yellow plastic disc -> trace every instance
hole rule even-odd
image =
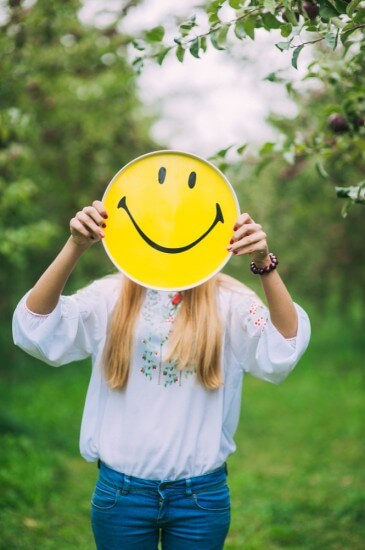
[[[122,168],[114,177],[106,189],[102,200],[108,214],[108,219],[103,244],[108,255],[117,268],[134,281],[146,287],[162,290],[182,290],[194,287],[206,281],[223,268],[231,255],[226,249],[233,232],[233,226],[239,214],[239,205],[233,189],[223,174],[209,162],[192,154],[169,150],[149,153],[134,160]]]

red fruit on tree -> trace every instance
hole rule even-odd
[[[349,126],[347,121],[345,117],[342,115],[338,113],[333,113],[329,116],[328,121],[328,123],[332,130],[336,133],[341,133],[346,132],[349,130]]]
[[[307,15],[310,20],[313,20],[318,16],[319,12],[319,8],[318,4],[309,0],[305,0],[302,5],[304,11]]]

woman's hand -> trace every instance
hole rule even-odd
[[[234,232],[230,244],[230,246],[226,249],[236,255],[248,254],[258,267],[263,267],[271,263],[266,238],[266,233],[262,230],[262,226],[254,222],[248,213],[242,213],[239,217],[234,227]]]
[[[108,217],[107,213],[103,205],[100,201],[96,200],[92,204],[92,206],[87,206],[77,213],[74,218],[71,219],[70,224],[71,239],[76,245],[83,247],[88,247],[105,237],[103,230],[101,229],[106,227],[105,221]]]

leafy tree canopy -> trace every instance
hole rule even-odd
[[[58,250],[68,233],[68,222],[73,213],[95,198],[100,197],[111,178],[122,165],[153,146],[148,136],[149,122],[140,114],[140,105],[136,97],[135,76],[125,59],[126,37],[115,30],[115,25],[102,29],[83,25],[77,16],[82,3],[74,0],[39,1],[27,8],[21,1],[9,0],[3,8],[4,21],[0,29],[0,185],[1,207],[0,229],[1,233],[0,250],[1,271],[0,284],[3,289],[19,287],[27,288]],[[90,279],[105,271],[99,267],[97,262],[85,259],[84,278]],[[1,304],[4,311],[11,307],[12,291],[4,297]]]
[[[163,64],[167,55],[174,54],[179,62],[183,62],[187,54],[200,59],[209,47],[219,50],[229,50],[233,42],[255,41],[258,32],[266,31],[273,34],[273,46],[285,54],[290,54],[293,69],[297,69],[302,49],[315,44],[319,53],[307,68],[304,80],[319,80],[329,100],[310,127],[303,133],[299,127],[294,136],[284,126],[281,138],[275,143],[265,143],[261,149],[261,167],[280,155],[291,166],[304,157],[313,158],[320,175],[326,178],[337,172],[339,165],[346,165],[365,161],[365,45],[364,41],[365,15],[364,3],[359,0],[284,0],[277,2],[270,0],[214,0],[198,5],[196,12],[203,12],[205,27],[198,23],[196,15],[191,16],[178,24],[172,43],[165,38],[165,28],[161,25],[148,30],[139,37],[130,39],[137,53],[133,63],[134,68],[139,74],[148,58]],[[362,178],[337,187],[337,196],[349,198],[351,202],[365,203],[365,182]],[[292,96],[297,97],[298,93],[290,80],[286,80],[279,73],[271,73],[265,79],[277,85],[283,85]],[[230,148],[217,152],[216,158],[224,158]],[[245,147],[240,145],[236,151],[241,154]],[[348,203],[343,212],[346,216]],[[257,55],[264,55],[264,50]]]

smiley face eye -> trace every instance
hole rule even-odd
[[[158,175],[158,180],[160,184],[164,183],[166,176],[166,169],[165,167],[161,167],[159,170]]]
[[[189,176],[188,183],[190,189],[191,189],[195,186],[196,182],[196,174],[195,172],[191,172]]]

